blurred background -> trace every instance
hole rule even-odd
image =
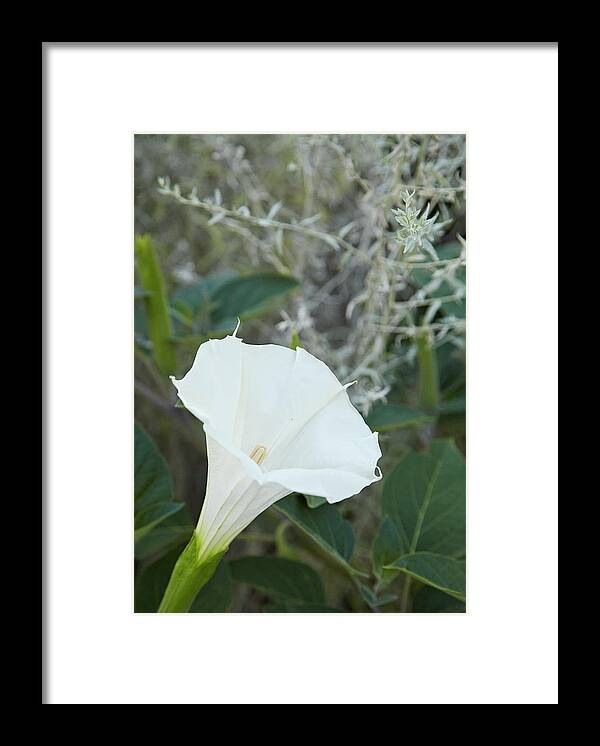
[[[465,136],[459,135],[388,135],[138,135],[135,139],[135,230],[136,234],[135,349],[136,487],[151,472],[163,486],[172,479],[173,511],[136,517],[136,611],[153,611],[165,577],[199,516],[206,480],[206,454],[201,423],[178,405],[168,376],[185,374],[201,341],[233,332],[238,316],[242,322],[238,336],[250,343],[298,344],[328,364],[341,382],[358,381],[347,393],[373,430],[381,432],[382,470],[386,477],[405,455],[424,452],[433,439],[447,438],[465,455]],[[355,535],[351,562],[363,578],[357,583],[292,520],[271,507],[232,544],[230,557],[262,556],[286,558],[305,563],[320,576],[328,607],[343,611],[408,611],[406,594],[390,592],[381,604],[382,578],[374,564],[373,547],[382,523],[382,482],[335,507]],[[259,582],[251,582],[234,563],[217,576],[196,611],[294,611],[293,604]],[[432,597],[422,611],[463,611],[464,604]],[[321,511],[318,498],[304,498],[308,510]],[[410,608],[416,610],[419,585],[412,585]]]

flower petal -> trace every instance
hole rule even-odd
[[[197,529],[200,536],[203,554],[207,556],[226,549],[230,541],[264,510],[290,491],[278,484],[263,484],[260,468],[241,452],[232,453],[208,433],[206,425],[209,470],[205,499]]]
[[[332,399],[343,387],[327,366],[301,348],[295,350],[275,345],[244,345],[242,368],[243,374],[242,391],[238,416],[238,444],[244,452],[250,453],[257,443],[267,448],[267,456],[263,464],[265,471],[277,463],[277,455],[309,419]]]
[[[242,378],[242,341],[235,337],[229,336],[219,340],[210,340],[200,345],[191,368],[181,380],[171,379],[177,390],[179,397],[186,408],[201,420],[223,434],[226,438],[231,439],[234,432]]]
[[[336,502],[358,493],[366,486],[381,479],[381,473],[376,465],[381,455],[377,433],[372,433],[358,412],[351,403],[345,390],[342,390],[322,409],[307,421],[287,445],[284,453],[278,460],[277,467],[266,475],[269,479],[283,484],[292,490],[325,497],[329,502]]]

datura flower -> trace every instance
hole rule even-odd
[[[191,369],[181,380],[172,379],[182,404],[204,423],[208,456],[208,476],[205,500],[197,526],[190,542],[177,562],[159,611],[187,611],[200,587],[209,579],[232,540],[269,506],[292,492],[322,496],[331,504],[351,497],[382,476],[377,462],[381,455],[377,434],[371,431],[350,401],[346,390],[350,384],[342,385],[326,365],[300,347],[295,350],[277,345],[249,345],[236,336],[237,328],[233,335],[219,340],[210,340],[200,345]]]

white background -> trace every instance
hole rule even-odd
[[[295,704],[531,704],[556,703],[557,303],[557,48],[234,48],[78,48],[49,45],[46,49],[46,252],[47,374],[48,386],[46,529],[47,703],[94,704],[290,703]],[[469,613],[465,615],[135,615],[131,612],[132,368],[132,132],[468,132],[468,452]]]

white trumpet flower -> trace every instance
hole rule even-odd
[[[346,390],[350,384],[342,385],[326,365],[299,347],[295,350],[277,345],[249,345],[236,336],[237,329],[232,336],[203,343],[199,348],[191,369],[181,380],[172,379],[183,405],[204,423],[208,455],[208,477],[205,500],[193,538],[193,564],[215,567],[232,540],[261,513],[278,500],[294,491],[325,497],[331,504],[350,497],[382,477],[377,462],[381,456],[377,433],[371,431],[350,401]]]

